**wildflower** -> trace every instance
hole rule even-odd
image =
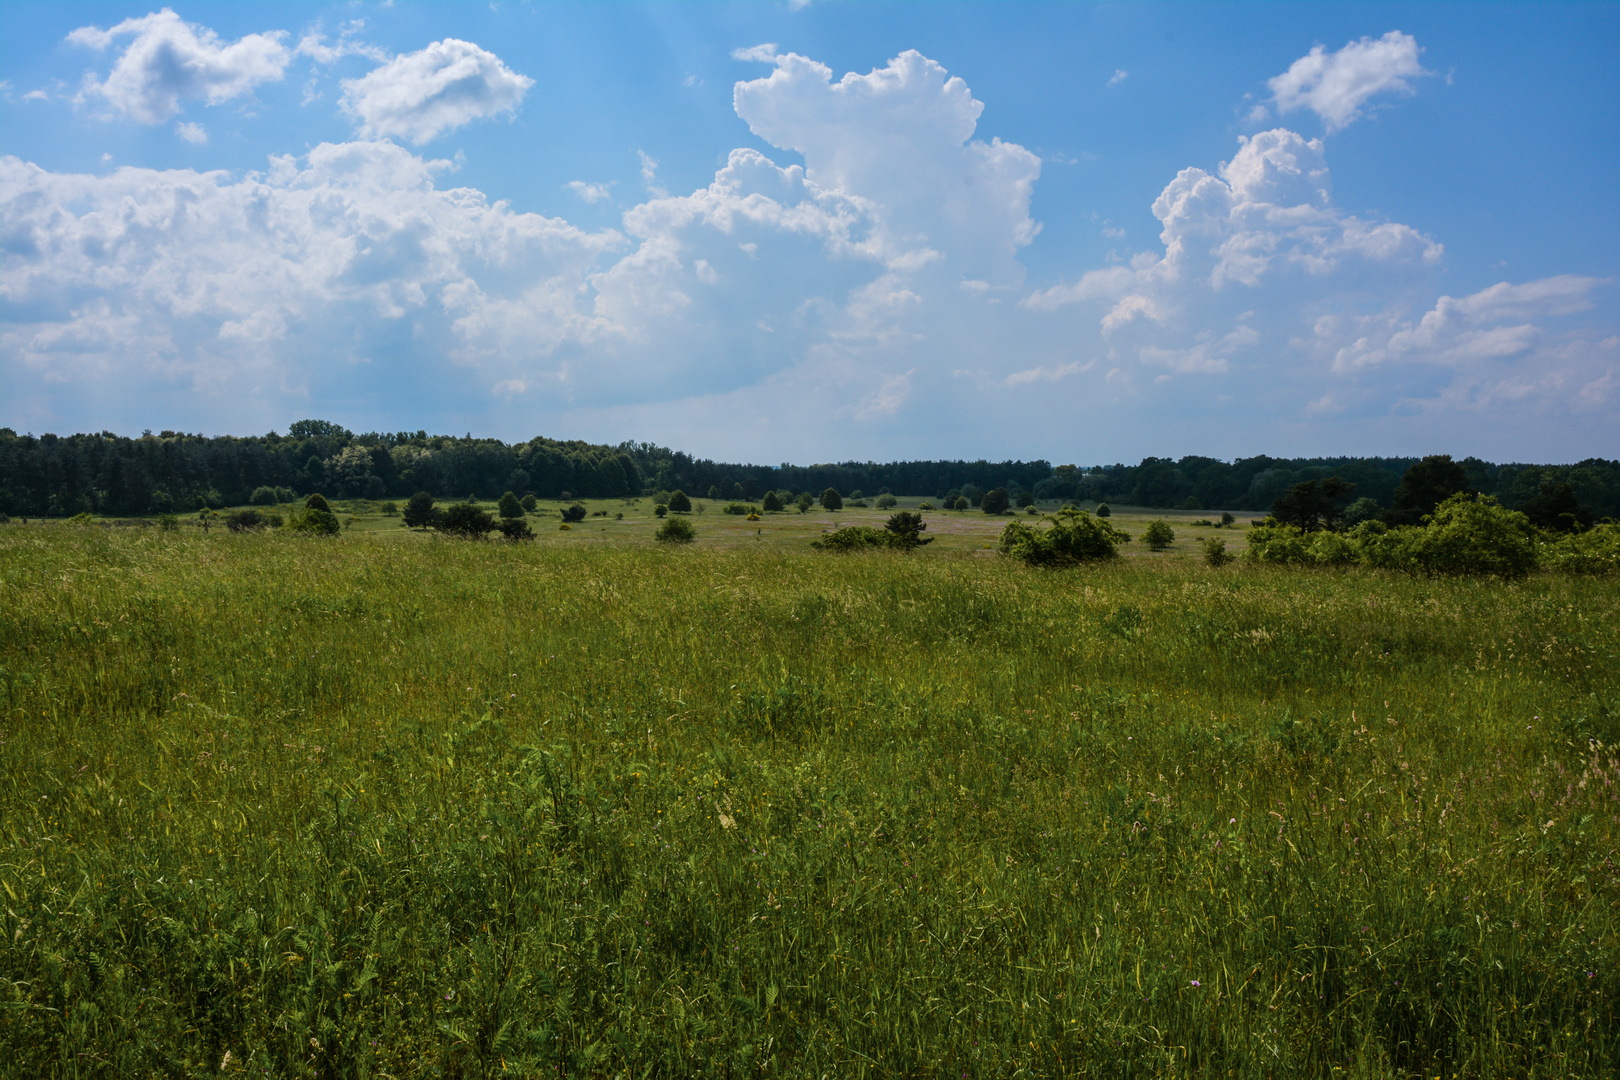
[[[1194,988],[1198,988],[1202,986],[1199,980],[1192,980],[1190,985]]]

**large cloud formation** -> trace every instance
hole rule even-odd
[[[686,195],[652,191],[615,229],[591,230],[515,209],[449,182],[455,168],[381,140],[322,145],[251,175],[123,169],[101,176],[56,174],[13,158],[0,159],[0,371],[11,388],[5,422],[45,426],[96,394],[138,417],[142,407],[271,422],[316,403],[389,415],[423,410],[513,432],[559,427],[597,437],[652,437],[713,452],[763,457],[948,452],[1084,423],[1100,437],[1140,441],[1145,419],[1173,414],[1181,430],[1214,432],[1224,422],[1209,402],[1236,401],[1280,424],[1368,423],[1417,411],[1446,416],[1613,413],[1620,393],[1620,342],[1598,309],[1607,283],[1574,276],[1500,285],[1457,298],[1439,295],[1442,245],[1409,225],[1350,214],[1335,203],[1325,144],[1280,127],[1243,139],[1230,162],[1181,170],[1152,202],[1162,246],[1026,291],[1019,255],[1039,234],[1029,209],[1042,162],[1023,146],[978,136],[982,107],[962,80],[914,51],[860,76],[764,45],[739,54],[771,70],[734,86],[736,114],[770,145],[803,155],[802,166],[735,149],[710,182]],[[347,104],[368,131],[421,142],[472,118],[515,108],[529,82],[471,43],[440,42],[351,83]]]

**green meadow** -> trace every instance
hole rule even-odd
[[[406,530],[371,506],[335,507],[352,524],[337,538],[11,522],[0,531],[0,1075],[23,1077],[1278,1077],[1570,1077],[1620,1074],[1620,752],[1620,580],[1538,574],[1513,582],[1204,563],[1188,520],[1170,550],[1067,571],[1036,571],[988,551],[1002,522],[976,512],[927,515],[936,543],[912,553],[821,554],[809,542],[837,522],[880,523],[882,511],[785,513],[751,523],[706,504],[691,547],[654,545],[651,500],[601,502],[572,530],[535,515],[536,543],[458,541]]]

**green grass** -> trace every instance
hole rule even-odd
[[[1190,528],[1169,553],[1051,574],[992,557],[965,533],[912,555],[829,556],[718,530],[753,526],[709,509],[692,549],[656,548],[648,499],[637,513],[523,545],[448,541],[382,524],[333,539],[41,525],[0,526],[0,1070],[10,1076],[1041,1076],[1614,1076],[1620,1067],[1616,849],[1620,760],[1595,740],[1620,736],[1620,582],[1537,576],[1515,583],[1201,565]]]

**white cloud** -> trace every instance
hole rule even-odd
[[[331,64],[346,56],[361,56],[380,63],[390,60],[388,52],[380,47],[355,40],[356,35],[364,29],[365,22],[362,18],[344,24],[340,29],[337,41],[328,44],[327,36],[317,27],[303,35],[294,51],[298,55],[308,56],[320,64]]]
[[[637,153],[640,164],[640,174],[645,188],[649,195],[660,198],[667,196],[668,192],[657,180],[657,170],[659,162],[644,151],[638,149]]]
[[[1023,147],[994,138],[988,143],[972,138],[984,106],[973,97],[964,81],[915,51],[907,51],[868,75],[847,74],[835,84],[830,68],[800,55],[777,53],[773,45],[735,53],[739,58],[772,63],[776,69],[767,77],[735,84],[735,110],[762,139],[805,156],[805,177],[822,188],[854,194],[878,207],[878,236],[885,250],[896,254],[926,247],[947,254],[959,277],[1015,284],[1024,280],[1017,252],[1033,240],[1040,228],[1029,216],[1030,197],[1040,172],[1040,159]]]
[[[26,101],[48,101],[49,97],[47,91],[40,89],[36,89],[23,95],[21,100]]]
[[[1123,69],[1117,69],[1107,82],[1107,86],[1111,88],[1125,81],[1129,77],[1129,72]]]
[[[446,38],[419,51],[397,57],[361,78],[343,80],[343,109],[360,122],[361,134],[368,137],[399,136],[419,145],[470,122],[516,111],[534,80],[510,70],[497,56],[469,42]]]
[[[87,26],[69,33],[67,42],[102,51],[124,38],[132,38],[104,81],[87,73],[81,91],[81,100],[99,99],[124,116],[150,124],[163,123],[180,110],[182,100],[200,100],[212,105],[248,94],[257,83],[279,81],[292,56],[280,40],[285,36],[281,31],[248,35],[233,43],[224,44],[212,30],[185,22],[167,7],[160,12],[129,19],[106,30]]]
[[[576,180],[568,183],[567,187],[586,203],[591,205],[611,199],[610,185],[594,184]]]
[[[1364,37],[1330,54],[1320,44],[1268,82],[1279,114],[1307,107],[1321,117],[1330,132],[1342,129],[1361,115],[1361,107],[1372,97],[1383,92],[1412,93],[1408,79],[1428,74],[1419,63],[1420,50],[1413,36],[1392,30],[1379,39]]]
[[[1058,382],[1070,376],[1091,370],[1094,366],[1094,362],[1069,361],[1061,364],[1049,366],[1041,366],[1020,370],[1007,375],[1002,381],[1003,385],[1010,387],[1016,387],[1039,382]]]
[[[186,142],[198,145],[206,144],[209,140],[206,130],[199,124],[187,122],[183,122],[176,125],[176,134]]]

